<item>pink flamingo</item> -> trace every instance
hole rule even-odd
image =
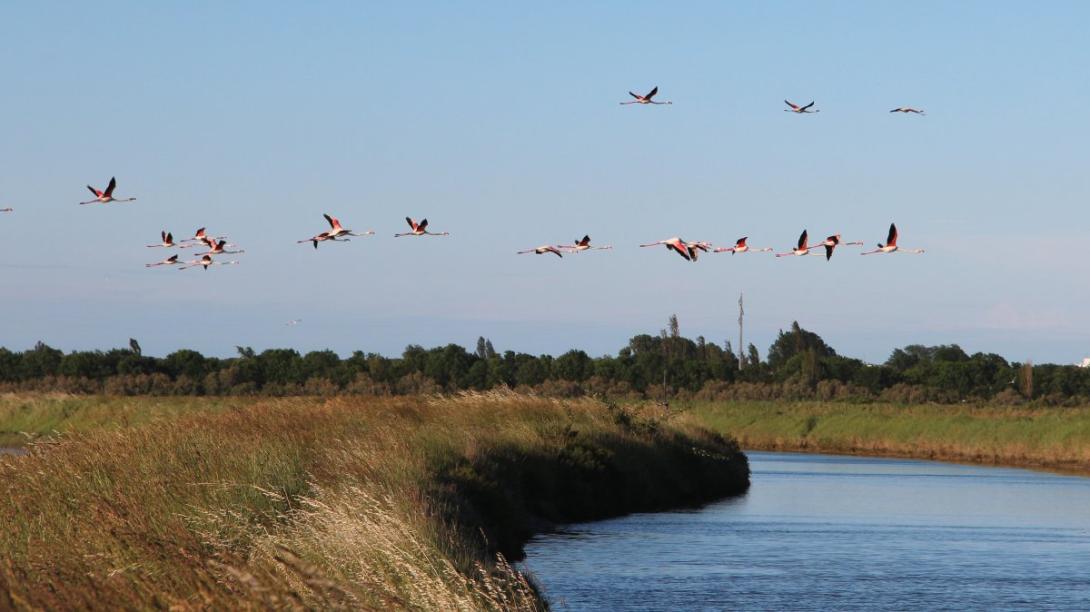
[[[207,235],[205,227],[200,227],[195,233],[193,237],[183,241],[179,248],[191,248],[205,243],[209,239],[218,240],[227,238],[224,236],[218,236],[212,237]]]
[[[369,230],[361,234],[355,233],[351,230],[343,228],[338,219],[327,214],[323,214],[330,226],[330,230],[318,234],[308,239],[296,241],[299,243],[312,242],[316,250],[319,242],[328,241],[349,241],[349,239],[341,236],[358,236],[362,237],[374,235],[374,231]]]
[[[418,223],[410,217],[406,217],[406,220],[412,231],[405,233],[398,233],[393,236],[395,237],[410,236],[422,236],[426,235],[431,236],[448,236],[450,232],[435,233],[426,231],[428,223],[427,218],[423,219]]]
[[[526,254],[530,253],[541,254],[551,253],[561,258],[563,257],[559,247],[552,245],[544,245],[535,248],[521,251],[518,251],[517,254]]]
[[[323,242],[328,240],[337,241],[341,241],[331,237],[329,232],[327,231],[316,235],[308,239],[300,240],[297,241],[298,244],[312,242],[315,249],[318,249],[318,242]]]
[[[694,262],[698,260],[699,251],[708,252],[712,246],[710,242],[704,241],[700,241],[696,242],[686,242],[686,246],[689,252],[692,261]]]
[[[781,253],[777,253],[775,257],[792,256],[790,255],[799,256],[809,255],[809,250],[820,247],[820,245],[814,246],[808,246],[807,239],[808,234],[805,229],[800,236],[796,248],[789,252]]]
[[[785,99],[784,102],[791,108],[783,110],[786,112],[792,112],[798,114],[807,114],[820,112],[820,109],[809,110],[816,103],[812,101],[808,104],[804,106],[800,106]]]
[[[149,248],[166,247],[171,248],[175,246],[173,239],[172,233],[162,230],[161,233],[161,243],[157,244],[151,244],[145,246]]]
[[[622,105],[637,104],[641,104],[645,105],[649,104],[662,105],[669,105],[673,103],[670,101],[660,102],[651,100],[658,92],[658,88],[656,85],[651,91],[644,95],[640,95],[630,91],[627,93],[635,99],[633,100],[619,103]]]
[[[179,270],[200,266],[207,270],[209,266],[218,265],[235,265],[239,263],[238,261],[230,261],[220,262],[214,261],[211,255],[205,254],[200,260],[193,260],[186,262],[186,265],[181,266]]]
[[[176,254],[171,256],[166,259],[155,263],[145,264],[146,267],[155,267],[165,265],[176,265],[182,263],[177,260],[179,256]]]
[[[898,236],[898,232],[895,224],[891,223],[888,234],[886,244],[877,244],[878,248],[876,250],[861,253],[861,255],[894,253],[896,252],[903,253],[921,254],[925,252],[923,249],[906,249],[902,250],[897,244]]]
[[[204,253],[199,253],[196,255],[209,255],[207,256],[223,254],[240,254],[246,252],[243,250],[229,251],[224,248],[238,245],[233,244],[229,244],[224,240],[215,241],[206,237],[204,243],[210,249]]]
[[[840,234],[838,234],[829,236],[823,241],[814,247],[823,246],[825,247],[827,262],[831,257],[834,250],[838,245],[851,246],[851,245],[862,246],[865,244],[861,241],[843,242]]]
[[[589,244],[591,240],[588,234],[581,239],[577,240],[571,245],[561,245],[558,247],[574,253],[589,250],[610,250],[614,247],[610,245],[599,247],[593,247]]]
[[[343,239],[342,236],[353,236],[362,237],[374,235],[374,231],[369,230],[361,234],[353,233],[352,230],[346,229],[342,227],[340,221],[336,218],[324,213],[323,215],[331,227],[328,233],[331,240]]]
[[[638,245],[641,247],[651,247],[661,245],[665,245],[667,249],[675,252],[687,260],[693,261],[694,255],[687,242],[683,241],[680,237],[674,237],[657,241],[652,243]]]
[[[96,203],[123,202],[136,201],[135,197],[123,199],[114,198],[112,194],[116,187],[116,179],[112,176],[106,189],[101,191],[89,185],[86,187],[95,195],[95,199],[84,202],[80,202],[80,205],[84,205]]]
[[[770,252],[774,250],[770,247],[756,248],[748,246],[747,241],[748,237],[742,237],[736,241],[735,245],[731,247],[718,247],[713,250],[714,253],[731,252],[732,254],[750,252]]]

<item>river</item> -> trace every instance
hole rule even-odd
[[[522,569],[532,574],[555,610],[806,610],[1031,609],[1090,610],[1090,478],[1013,469],[909,460],[784,453],[749,452],[753,484],[747,495],[694,510],[633,515],[611,520],[565,526],[562,531],[536,537],[528,544]]]

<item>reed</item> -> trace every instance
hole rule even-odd
[[[224,404],[219,399],[149,400],[127,406],[129,424],[69,415],[70,432],[31,444],[29,456],[0,459],[0,609],[138,608],[221,609],[282,607],[375,609],[536,610],[545,607],[529,580],[508,563],[531,534],[557,522],[708,501],[748,487],[748,466],[732,441],[701,429],[691,417],[668,421],[638,409],[621,409],[590,400],[561,401],[499,393],[447,397],[290,399]],[[108,410],[114,399],[91,399],[86,411]]]
[[[730,431],[744,448],[759,450],[778,450],[885,455],[1066,470],[1090,473],[1090,408],[980,406],[976,405],[912,405],[803,402],[717,402],[694,404],[691,408],[692,418],[713,430]]]

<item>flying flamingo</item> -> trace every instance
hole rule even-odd
[[[179,248],[190,248],[205,243],[209,238],[216,240],[225,239],[227,236],[219,236],[211,237],[207,235],[205,227],[200,227],[195,233],[193,237],[183,241]]]
[[[217,242],[211,239],[205,238],[205,245],[210,249],[204,253],[199,253],[196,255],[207,255],[205,256],[224,254],[240,254],[246,252],[243,250],[229,251],[224,248],[239,245],[229,244],[224,240],[220,240]]]
[[[748,237],[743,237],[738,239],[733,247],[718,247],[713,250],[714,253],[729,252],[733,254],[737,253],[754,252],[770,252],[774,250],[770,247],[758,248],[750,247],[747,243]]]
[[[791,108],[787,109],[784,109],[784,112],[791,112],[799,114],[807,114],[820,112],[820,109],[808,110],[816,103],[812,101],[808,104],[804,106],[800,106],[785,99],[784,102]]]
[[[422,236],[426,235],[431,236],[448,236],[450,232],[435,233],[429,232],[426,230],[428,223],[427,218],[423,219],[418,223],[408,216],[406,220],[412,231],[405,233],[398,233],[393,236],[395,237],[410,236]]]
[[[319,248],[317,243],[329,240],[334,241],[342,241],[337,239],[330,236],[330,232],[326,231],[316,235],[308,239],[298,240],[297,243],[301,244],[303,243],[312,242],[315,249]]]
[[[171,265],[182,264],[178,260],[179,255],[175,254],[164,260],[155,263],[145,264],[146,267],[155,267],[165,265]]]
[[[599,247],[592,247],[590,244],[590,239],[589,235],[585,235],[582,239],[578,239],[571,245],[561,245],[560,248],[573,252],[579,252],[587,250],[610,250],[614,247],[610,245]]]
[[[318,249],[318,243],[329,240],[332,241],[349,241],[349,238],[342,238],[342,236],[358,236],[362,237],[374,235],[374,231],[369,230],[361,234],[354,233],[350,230],[342,227],[338,219],[327,214],[322,214],[330,225],[330,229],[307,239],[297,241],[297,243],[305,243],[309,242],[313,243],[314,248]]]
[[[551,253],[561,258],[563,257],[559,247],[552,245],[544,245],[535,248],[521,251],[518,251],[517,254],[526,254],[531,253],[540,254]]]
[[[691,259],[693,262],[697,261],[699,255],[698,251],[709,252],[709,250],[712,246],[710,242],[704,241],[700,241],[696,242],[687,242],[685,243],[690,255]]]
[[[96,197],[92,200],[79,203],[82,205],[97,203],[124,202],[135,201],[136,198],[117,199],[112,196],[113,192],[116,187],[116,179],[112,177],[107,187],[104,191],[100,191],[89,185],[87,187]]]
[[[659,102],[651,100],[658,92],[658,88],[657,86],[645,95],[640,95],[629,91],[628,94],[634,98],[634,100],[619,103],[622,105],[635,104],[642,104],[669,105],[673,103],[671,101]]]
[[[824,246],[825,248],[827,262],[831,257],[834,250],[838,245],[850,246],[851,245],[863,246],[864,242],[860,241],[844,242],[839,234],[829,236],[823,241],[814,247],[819,246]]]
[[[896,252],[918,254],[926,252],[922,249],[907,249],[903,250],[897,245],[898,233],[895,224],[891,223],[886,243],[876,245],[879,247],[875,250],[861,253],[860,255],[893,253]]]
[[[810,250],[816,248],[818,248],[822,245],[808,246],[807,241],[808,234],[805,229],[800,236],[796,248],[789,252],[781,253],[777,253],[775,257],[792,256],[803,256],[808,255]]]
[[[688,244],[679,237],[673,237],[665,240],[660,240],[652,243],[638,245],[641,247],[651,247],[659,245],[665,245],[667,249],[675,252],[687,260],[691,261],[695,258]]]
[[[162,230],[161,233],[161,243],[157,244],[150,244],[145,246],[149,248],[166,247],[170,248],[176,246],[173,240],[172,233]]]
[[[374,231],[369,230],[361,234],[353,233],[352,230],[346,229],[342,227],[338,219],[327,214],[323,214],[323,215],[332,228],[328,232],[330,239],[342,239],[341,236],[353,236],[362,237],[374,235]]]
[[[209,266],[218,265],[234,265],[240,263],[237,261],[232,261],[218,262],[213,260],[211,255],[205,254],[201,259],[188,261],[187,263],[178,269],[180,270],[200,266],[207,270]]]
[[[921,115],[927,114],[922,110],[909,107],[899,107],[888,111],[892,113],[898,112],[906,114],[911,113]]]

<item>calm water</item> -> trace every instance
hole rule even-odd
[[[556,610],[790,610],[1041,609],[1090,610],[1090,479],[1013,469],[978,467],[922,461],[751,452],[752,486],[748,495],[693,511],[633,515],[619,519],[569,526],[561,533],[540,536],[527,545],[524,567],[534,575]]]

